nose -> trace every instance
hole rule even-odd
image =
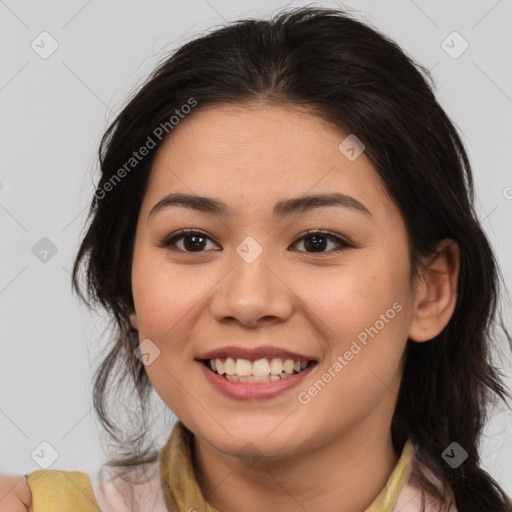
[[[231,269],[216,287],[210,303],[211,313],[216,320],[224,323],[228,322],[237,323],[253,328],[259,325],[269,325],[285,321],[290,317],[293,311],[293,294],[283,275],[280,275],[279,267],[263,254],[267,251],[263,251],[257,259],[251,262],[246,261],[235,252],[233,256]]]

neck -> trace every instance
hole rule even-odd
[[[274,509],[286,512],[296,511],[300,508],[307,510],[336,510],[340,512],[360,512],[367,509],[385,485],[398,460],[392,445],[390,429],[376,428],[369,430],[358,425],[349,433],[333,436],[333,440],[313,449],[279,460],[259,461],[249,468],[237,458],[222,453],[196,437],[194,453],[197,480],[206,501],[220,512],[238,512],[242,510],[249,512]]]

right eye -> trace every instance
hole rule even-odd
[[[165,238],[158,244],[160,247],[164,247],[170,250],[188,253],[203,252],[207,240],[212,240],[204,232],[193,229],[182,229],[170,235]],[[177,242],[182,242],[182,247],[177,247]]]

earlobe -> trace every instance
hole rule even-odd
[[[424,264],[424,270],[416,288],[414,309],[408,338],[418,342],[428,341],[441,333],[448,323],[454,312],[457,300],[457,290],[460,260],[460,250],[458,244],[453,239],[443,239],[438,245],[434,254],[430,256]]]
[[[138,321],[137,317],[135,313],[131,313],[129,317],[130,323],[133,328],[137,330],[138,330]]]

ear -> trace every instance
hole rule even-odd
[[[435,253],[427,258],[423,263],[423,271],[422,276],[417,278],[415,293],[414,305],[409,333],[409,338],[418,342],[428,341],[441,333],[449,321],[455,309],[457,298],[457,289],[460,261],[460,250],[458,244],[453,239],[442,239],[437,246]]]
[[[129,319],[132,326],[135,330],[138,330],[138,320],[136,314],[137,313],[133,313],[129,315]]]

